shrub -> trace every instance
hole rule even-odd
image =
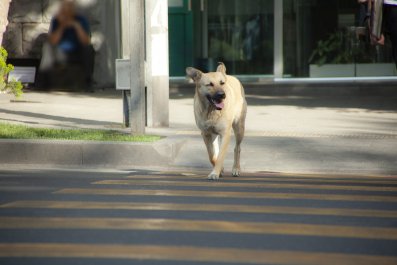
[[[23,93],[23,86],[22,86],[21,82],[14,80],[8,80],[7,82],[7,77],[10,72],[14,69],[13,65],[7,63],[8,52],[2,47],[0,47],[0,92],[6,93],[10,93],[14,94],[15,97],[20,97]]]

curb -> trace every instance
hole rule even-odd
[[[12,140],[0,139],[0,164],[15,164],[38,165],[63,166],[94,167],[98,166],[103,167],[119,167],[160,166],[167,167],[171,165],[178,154],[185,141],[178,139],[166,138],[153,143],[137,143],[115,142],[79,141],[55,140]]]

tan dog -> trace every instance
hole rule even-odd
[[[232,128],[236,138],[236,144],[234,152],[234,163],[232,175],[236,177],[240,176],[240,146],[244,136],[245,126],[245,120],[247,109],[247,105],[243,86],[237,78],[226,74],[226,66],[221,62],[217,69],[217,72],[203,73],[195,68],[189,67],[186,70],[187,75],[194,80],[196,87],[194,102],[194,110],[196,123],[201,131],[204,141],[206,145],[210,161],[214,167],[212,171],[208,176],[208,179],[217,180],[222,173],[224,161],[230,140]]]

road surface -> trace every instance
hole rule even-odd
[[[165,172],[154,170],[107,171],[71,170],[22,170],[2,169],[0,173],[0,265],[20,264],[96,264],[148,264],[152,265],[181,264],[287,264],[328,265],[355,264],[366,265],[397,264],[397,177],[392,176],[279,174],[266,172],[246,174],[240,178],[233,178],[227,175],[217,183],[205,180],[205,172],[182,171],[176,172]]]

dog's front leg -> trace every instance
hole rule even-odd
[[[228,128],[221,137],[221,145],[219,154],[212,172],[208,175],[208,179],[212,180],[216,180],[220,178],[219,177],[223,169],[223,166],[224,162],[231,136],[231,128]]]
[[[214,167],[218,156],[219,151],[219,147],[217,135],[207,132],[202,132],[202,136],[208,152],[209,160],[211,163]]]

